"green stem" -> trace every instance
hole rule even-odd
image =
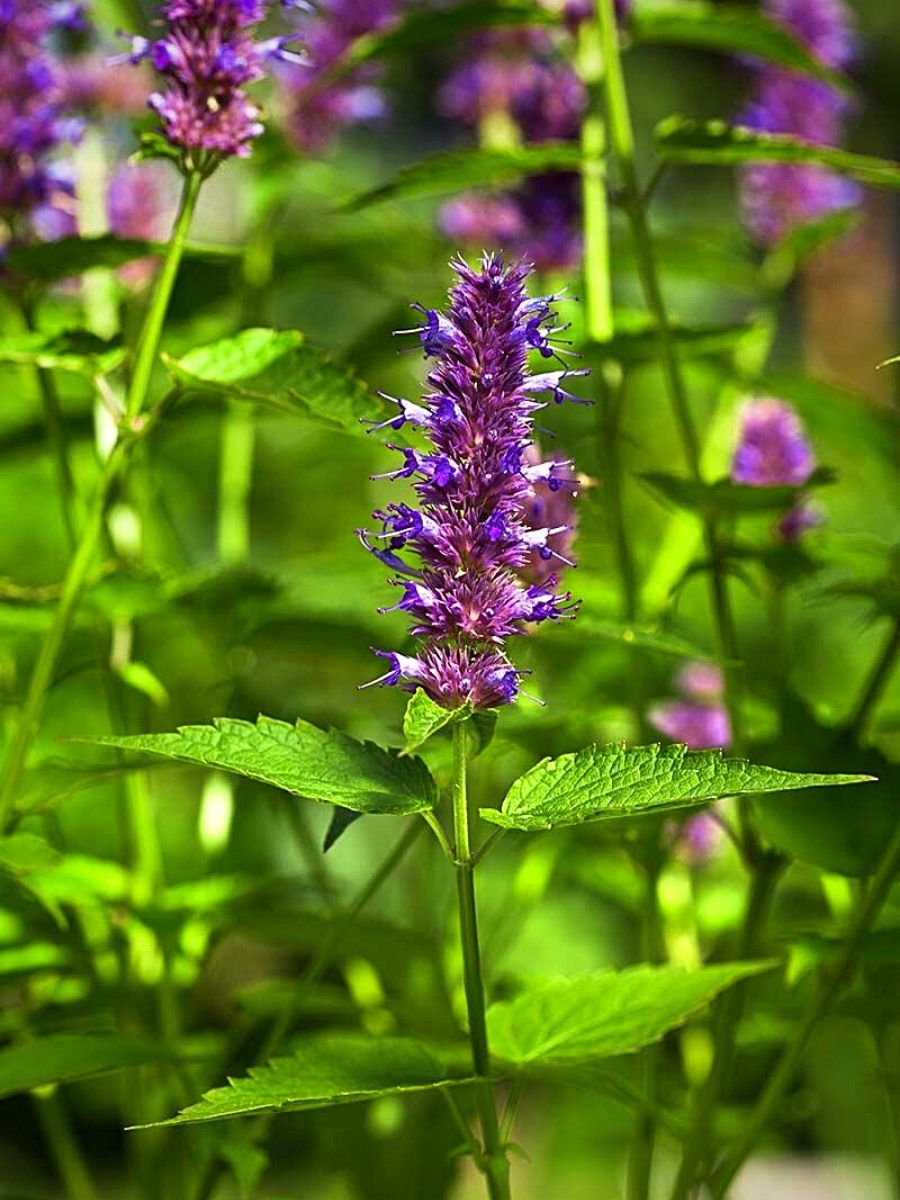
[[[192,170],[185,178],[179,207],[165,257],[144,322],[139,339],[126,400],[126,418],[132,420],[140,414],[144,407],[157,357],[166,316],[186,244],[188,234],[204,177],[200,171]]]
[[[582,201],[585,250],[584,259],[585,309],[588,337],[593,343],[602,344],[611,341],[614,331],[609,239],[609,218],[605,163],[607,141],[603,110],[603,91],[604,59],[599,26],[596,21],[587,21],[582,24],[579,36],[578,59],[579,71],[587,93],[587,109],[582,125],[581,139],[582,159]]]
[[[227,406],[223,417],[220,437],[219,486],[219,505],[217,538],[219,558],[228,566],[240,566],[247,561],[251,545],[249,503],[251,491],[255,448],[255,419],[252,407],[232,400]]]
[[[98,1200],[98,1194],[94,1186],[88,1167],[74,1133],[69,1118],[58,1091],[34,1098],[35,1106],[39,1121],[69,1200]]]
[[[679,1170],[672,1192],[672,1200],[686,1200],[695,1186],[698,1170],[705,1155],[711,1149],[710,1140],[717,1103],[727,1088],[736,1052],[736,1032],[745,1010],[747,993],[746,985],[728,990],[716,1007],[713,1025],[713,1058],[707,1078],[693,1098],[689,1122],[689,1133],[685,1143]],[[758,955],[761,934],[766,922],[777,884],[785,865],[785,861],[775,855],[765,855],[753,874],[736,955],[738,962]]]
[[[753,1149],[790,1085],[816,1025],[827,1013],[852,979],[859,951],[863,941],[877,919],[889,895],[900,865],[900,823],[896,829],[882,856],[864,900],[847,938],[839,961],[825,972],[798,1030],[793,1033],[789,1046],[785,1049],[753,1111],[743,1124],[740,1134],[713,1175],[710,1184],[710,1200],[723,1200],[736,1174]]]
[[[869,678],[860,700],[850,721],[850,727],[857,737],[863,734],[869,719],[880,699],[891,675],[900,646],[900,619],[893,622],[888,638]]]
[[[637,175],[632,120],[622,66],[613,0],[597,0],[605,71],[603,77],[611,142],[621,176],[623,206],[632,229],[639,276],[646,301],[655,321],[666,385],[690,474],[694,479],[701,480],[700,442],[691,411],[674,333],[662,292],[642,192]],[[703,515],[705,548],[711,565],[712,604],[718,636],[720,654],[725,668],[734,747],[739,751],[743,745],[741,680],[736,658],[736,638],[714,522],[709,515]]]
[[[464,981],[474,1073],[481,1080],[476,1086],[476,1101],[482,1132],[484,1159],[479,1165],[485,1174],[490,1200],[509,1200],[510,1193],[508,1161],[501,1138],[493,1087],[489,1081],[490,1068],[482,965],[479,945],[473,862],[470,843],[467,786],[467,725],[462,721],[453,726],[453,773],[452,796],[458,906]]]
[[[644,1050],[641,1092],[647,1107],[638,1112],[632,1139],[628,1165],[627,1192],[628,1200],[649,1200],[656,1133],[656,1122],[653,1112],[658,1092],[659,1047],[651,1046]],[[662,941],[661,918],[657,891],[659,873],[655,863],[646,866],[646,888],[642,928],[642,953],[645,963],[659,962]]]

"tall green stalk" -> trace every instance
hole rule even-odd
[[[476,1086],[476,1101],[482,1133],[483,1158],[479,1165],[485,1175],[490,1200],[510,1200],[509,1167],[501,1136],[493,1086],[488,1079],[490,1071],[482,965],[479,945],[473,862],[470,839],[467,787],[467,728],[465,720],[453,726],[453,770],[452,797],[456,880],[464,981],[474,1073],[481,1081]]]
[[[106,510],[114,488],[145,426],[145,405],[167,312],[203,178],[199,172],[192,172],[185,179],[180,207],[164,262],[141,333],[126,405],[125,419],[118,442],[104,465],[91,506],[63,581],[61,595],[51,627],[46,636],[33,669],[16,730],[8,750],[0,777],[0,834],[7,827],[12,816],[17,791],[29,752],[36,736],[47,693],[51,685],[60,654],[89,575],[102,534]]]

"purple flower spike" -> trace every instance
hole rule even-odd
[[[740,437],[731,468],[731,478],[735,483],[753,486],[803,485],[816,468],[814,454],[799,418],[791,406],[779,400],[768,398],[749,402],[745,405],[741,417]]]
[[[161,6],[167,26],[164,36],[152,42],[142,38],[131,38],[130,62],[147,59],[166,82],[166,89],[149,96],[149,105],[158,114],[166,140],[186,153],[192,165],[208,171],[224,158],[249,155],[253,140],[262,134],[261,110],[248,98],[244,88],[264,76],[269,60],[295,61],[296,54],[287,48],[291,39],[280,37],[261,42],[254,40],[255,27],[264,19],[270,6],[265,0],[169,0]]]
[[[398,503],[374,514],[382,530],[359,535],[367,549],[397,572],[402,595],[393,607],[410,614],[413,634],[427,640],[417,657],[377,651],[391,666],[375,683],[423,687],[434,700],[447,707],[493,708],[516,700],[520,673],[505,657],[505,639],[524,632],[531,623],[573,616],[576,605],[569,592],[557,593],[553,564],[566,563],[571,535],[572,460],[557,458],[542,461],[532,442],[532,415],[542,405],[531,399],[528,355],[552,345],[557,328],[549,299],[532,300],[524,288],[531,267],[505,264],[499,257],[485,254],[476,270],[460,259],[452,265],[458,276],[446,314],[424,309],[424,325],[414,330],[435,360],[414,422],[430,440],[429,453],[402,448],[403,465],[383,477],[412,477],[420,508]],[[422,568],[410,568],[399,553],[411,549]],[[536,520],[536,504],[544,504],[543,525]]]
[[[816,166],[784,164],[749,164],[741,170],[741,201],[745,225],[762,245],[773,246],[799,227],[860,203],[861,189],[853,182]],[[845,94],[820,81],[767,65],[758,70],[754,97],[738,118],[740,123],[758,131],[790,134],[812,145],[839,145],[848,104]],[[854,59],[857,47],[852,15],[842,0],[766,0],[767,15],[793,33],[823,65],[836,69],[846,68]]]

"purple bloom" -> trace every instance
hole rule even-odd
[[[81,126],[66,115],[59,63],[46,49],[46,40],[55,27],[74,27],[84,20],[81,5],[36,3],[32,0],[0,0],[0,78],[3,82],[0,98],[0,214],[16,238],[26,232],[22,221],[29,220],[33,232],[55,236],[72,230],[74,185],[70,173],[54,160],[54,152],[77,137]]]
[[[573,502],[578,484],[578,480],[567,478],[571,461],[557,454],[543,460],[539,448],[533,444],[526,449],[523,460],[527,469],[543,470],[544,478],[531,474],[533,495],[525,510],[525,522],[532,529],[550,528],[561,530],[548,539],[548,545],[554,556],[548,559],[537,549],[533,549],[526,564],[521,569],[521,576],[531,583],[555,585],[559,571],[570,560],[577,527],[577,518]]]
[[[170,0],[161,7],[168,26],[164,36],[154,41],[133,37],[128,59],[135,63],[147,58],[166,82],[166,90],[151,94],[148,103],[159,115],[165,136],[171,144],[181,149],[192,165],[208,170],[224,157],[249,155],[253,140],[262,134],[261,110],[247,97],[245,86],[263,77],[268,60],[300,61],[300,56],[287,48],[290,38],[277,37],[261,43],[253,39],[256,26],[263,20],[269,6],[265,0]]]
[[[380,530],[360,533],[364,546],[399,574],[393,582],[403,591],[394,608],[410,613],[413,633],[427,640],[417,657],[377,651],[391,666],[375,683],[421,685],[435,701],[452,708],[468,702],[477,708],[495,707],[516,699],[519,674],[505,656],[504,642],[531,623],[574,615],[570,593],[556,593],[553,573],[528,585],[519,576],[536,554],[543,563],[564,561],[553,542],[570,531],[567,522],[532,524],[528,518],[539,488],[555,494],[573,485],[570,459],[539,460],[532,449],[532,414],[544,406],[533,395],[558,390],[566,370],[529,374],[528,351],[552,352],[555,321],[550,298],[530,299],[524,287],[530,268],[523,264],[507,266],[496,256],[485,254],[477,271],[461,260],[452,264],[458,276],[446,315],[427,310],[419,334],[426,354],[436,360],[427,378],[429,389],[420,406],[397,400],[399,419],[422,429],[431,444],[428,453],[403,449],[403,464],[391,476],[412,476],[420,507],[397,503],[375,513]],[[411,549],[422,565],[412,567],[401,555]]]
[[[725,833],[712,811],[707,810],[689,817],[682,822],[671,822],[667,827],[669,839],[674,848],[676,855],[690,866],[701,866],[714,858],[724,840]]]
[[[725,691],[724,677],[721,668],[716,664],[704,661],[691,661],[678,671],[675,681],[676,687],[683,696],[699,702],[717,702],[723,698]]]
[[[731,467],[731,478],[735,483],[753,486],[801,485],[807,482],[815,467],[813,451],[798,416],[791,406],[779,400],[769,398],[747,402],[742,413],[739,439]]]
[[[795,228],[860,203],[860,188],[853,182],[817,166],[760,163],[746,165],[741,172],[742,209],[746,226],[763,245],[775,245]],[[826,83],[770,66],[758,69],[755,96],[738,118],[741,124],[763,132],[784,133],[814,145],[839,145],[844,121],[848,105],[845,95]],[[856,53],[856,41],[850,12],[841,0],[766,0],[768,16],[790,29],[824,65],[837,69],[847,67]]]
[[[792,545],[798,543],[806,533],[820,526],[824,522],[825,517],[821,509],[805,499],[801,499],[779,518],[775,526],[775,534],[781,541]]]
[[[692,662],[683,667],[676,676],[675,685],[681,697],[655,705],[648,711],[648,719],[651,725],[673,741],[680,742],[693,749],[727,748],[731,742],[731,730],[728,712],[723,703],[724,683],[721,671],[714,663]]]
[[[305,152],[322,151],[341,127],[380,119],[387,112],[387,103],[379,86],[382,70],[378,64],[368,63],[336,81],[323,83],[323,75],[359,38],[386,28],[399,16],[406,0],[325,0],[317,6],[319,11],[304,31],[304,41],[310,56],[309,69],[290,72],[286,79],[289,98],[288,128],[293,141]]]

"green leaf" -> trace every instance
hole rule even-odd
[[[718,993],[741,980],[772,968],[769,962],[719,964],[690,972],[675,966],[639,966],[620,971],[600,971],[572,978],[560,978],[528,990],[514,999],[492,1005],[487,1014],[490,1046],[495,1056],[519,1065],[562,1066],[631,1053],[660,1040],[664,1035],[703,1009]]]
[[[432,1051],[421,1043],[405,1038],[371,1038],[361,1034],[326,1034],[306,1039],[292,1057],[278,1058],[265,1067],[250,1070],[249,1076],[231,1081],[229,1085],[206,1093],[202,1100],[160,1125],[178,1125],[281,1112],[302,1111],[453,1086],[466,1080],[447,1077],[447,1070]]]
[[[323,842],[323,853],[327,853],[353,823],[361,818],[363,814],[340,807],[336,807],[331,817]]]
[[[112,270],[133,261],[153,255],[160,256],[165,253],[166,244],[139,239],[117,238],[111,234],[89,237],[70,237],[53,241],[21,246],[10,250],[7,261],[10,268],[27,277],[47,283],[71,277],[98,268]],[[185,257],[194,260],[219,260],[236,258],[240,253],[238,249],[227,246],[208,246],[193,244],[186,248]]]
[[[630,625],[579,614],[576,628],[579,634],[590,637],[596,637],[648,652],[689,659],[707,659],[711,657],[709,653],[677,635],[649,626]]]
[[[163,356],[174,379],[183,386],[230,396],[268,406],[282,412],[300,412],[341,431],[366,436],[361,421],[378,413],[379,405],[367,385],[348,368],[337,362],[323,349],[307,344],[301,332],[250,328],[233,337],[193,350],[180,359]]]
[[[763,133],[743,126],[731,126],[720,120],[704,122],[676,116],[662,121],[656,129],[656,149],[663,161],[695,164],[732,165],[750,162],[777,162],[818,165],[870,185],[900,189],[900,165],[889,160],[856,154],[839,148],[809,144],[787,134]]]
[[[382,202],[432,197],[462,191],[472,188],[506,186],[530,174],[554,171],[576,171],[580,169],[581,155],[578,145],[562,142],[549,142],[517,148],[503,149],[484,148],[444,152],[401,169],[392,180],[347,200],[340,206],[343,211],[356,211]]]
[[[403,721],[403,729],[407,752],[418,749],[434,734],[446,726],[469,718],[472,713],[471,706],[465,705],[450,710],[436,703],[421,687],[414,692],[407,705]]]
[[[585,822],[695,806],[728,796],[758,794],[821,786],[831,786],[871,781],[872,777],[859,775],[799,774],[725,757],[717,750],[689,751],[684,745],[652,745],[631,747],[592,745],[580,751],[542,760],[512,784],[500,810],[480,809],[483,818],[497,825],[527,831],[551,829]]]
[[[658,328],[651,315],[641,310],[618,309],[615,314],[615,333],[611,340],[598,347],[603,356],[625,364],[635,365],[656,360],[660,357],[660,349]],[[698,358],[733,353],[753,326],[746,323],[702,326],[683,326],[675,322],[672,333],[682,358]]]
[[[432,809],[436,799],[436,785],[424,764],[419,758],[399,757],[368,742],[360,742],[338,731],[325,731],[300,719],[293,725],[260,715],[257,723],[222,718],[210,725],[181,727],[176,733],[113,737],[87,737],[74,740],[155,754],[194,764],[215,767],[272,785],[291,794],[319,802],[338,805],[361,813],[409,814]]]
[[[50,1035],[23,1042],[0,1051],[0,1098],[45,1085],[88,1077],[121,1069],[165,1060],[167,1053],[158,1041],[116,1035],[78,1033]]]
[[[628,30],[636,43],[680,45],[730,54],[749,55],[791,70],[803,72],[843,90],[849,89],[849,82],[845,76],[827,67],[783,26],[754,11],[735,5],[721,5],[698,0],[679,0],[675,3],[664,2],[636,5]]]
[[[31,833],[17,833],[0,839],[0,864],[15,874],[24,875],[36,870],[54,865],[60,858],[59,853],[42,838]]]
[[[804,485],[752,486],[732,483],[728,478],[709,483],[691,478],[663,472],[640,473],[639,478],[672,504],[695,512],[705,512],[713,516],[724,513],[735,515],[783,511],[791,507],[803,493],[812,487],[825,485],[834,481],[835,474],[827,468],[818,468]]]
[[[124,361],[125,351],[116,340],[107,341],[87,331],[74,329],[54,333],[28,332],[0,339],[0,363],[20,364],[84,375],[91,378],[111,372]]]

